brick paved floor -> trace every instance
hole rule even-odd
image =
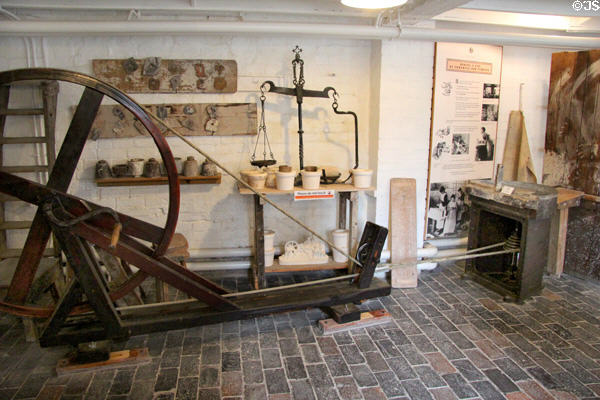
[[[373,309],[385,307],[395,318],[391,324],[322,337],[314,330],[315,322],[325,316],[317,309],[262,317],[255,319],[133,337],[119,346],[123,348],[148,347],[152,356],[151,364],[93,373],[82,373],[57,377],[52,373],[57,360],[66,354],[68,347],[40,349],[38,345],[25,343],[19,319],[8,316],[0,318],[0,399],[207,399],[230,398],[263,399],[457,399],[559,399],[600,398],[600,287],[569,277],[545,279],[546,288],[543,294],[521,305],[503,303],[499,296],[470,281],[460,280],[460,267],[448,265],[421,274],[418,289],[393,290],[393,295],[364,303],[363,307]],[[248,283],[239,279],[228,279],[221,283],[232,289],[245,290]],[[295,277],[272,277],[268,278],[272,285],[293,282]]]

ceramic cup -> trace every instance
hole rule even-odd
[[[129,174],[134,177],[138,177],[142,176],[144,164],[144,159],[142,158],[133,158],[128,161]]]
[[[264,189],[267,175],[267,173],[263,172],[257,170],[257,171],[254,172],[247,175],[248,179],[248,182],[251,187],[255,189]]]

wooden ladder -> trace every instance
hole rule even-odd
[[[57,99],[59,88],[57,81],[44,81],[34,84],[39,86],[43,104],[41,108],[20,108],[8,109],[11,85],[0,86],[0,171],[11,173],[26,173],[47,172],[51,171],[56,158],[55,143],[55,130]],[[22,144],[44,144],[46,148],[46,165],[31,165],[9,166],[4,165],[4,145],[19,145]],[[0,194],[0,259],[20,257],[22,249],[16,248],[7,248],[7,230],[29,229],[32,221],[6,221],[5,205],[6,201],[20,201],[15,198],[4,194]],[[5,127],[7,116],[35,116],[42,115],[44,120],[44,136],[33,136],[13,137],[5,136]],[[50,256],[55,254],[54,250],[49,248],[43,254]]]

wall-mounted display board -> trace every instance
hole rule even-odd
[[[502,47],[489,45],[450,43],[436,43],[435,51],[434,78],[430,140],[430,149],[426,222],[425,233],[426,238],[466,236],[468,232],[468,206],[466,202],[464,184],[466,180],[492,178],[494,168],[494,153],[496,141],[500,88],[502,57]]]
[[[235,60],[196,60],[162,59],[158,57],[150,57],[143,59],[93,59],[93,70],[96,77],[128,93],[235,93],[237,89],[237,64]]]
[[[160,104],[144,105],[148,110],[163,119],[164,123],[168,126],[187,136],[208,136],[257,135],[257,108],[255,103],[189,103],[187,104]],[[142,124],[129,112],[119,105],[101,105],[93,124],[90,137],[93,141],[100,138],[120,138],[140,136],[150,136]],[[160,124],[156,124],[165,136],[171,135],[170,131]]]
[[[600,50],[589,51],[553,53],[552,58],[549,93],[543,173],[543,184],[567,187],[600,197]]]

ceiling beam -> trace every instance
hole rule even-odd
[[[413,25],[423,21],[427,21],[444,12],[463,5],[469,2],[469,0],[411,0],[406,4],[398,9],[398,13],[400,22],[405,25]]]

